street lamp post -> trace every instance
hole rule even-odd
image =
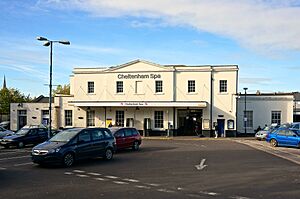
[[[247,121],[246,110],[246,101],[247,89],[249,88],[243,88],[245,92],[245,97],[244,98],[245,102],[244,111],[244,125],[245,137],[247,134],[247,130],[246,125]]]
[[[51,136],[51,132],[52,118],[52,61],[53,63],[52,59],[53,43],[58,43],[66,45],[70,45],[70,42],[65,40],[56,41],[50,40],[46,39],[48,38],[41,37],[37,37],[37,40],[41,41],[45,41],[46,42],[42,45],[47,47],[50,46],[50,62],[49,81],[49,123],[48,134],[48,138],[52,137]]]

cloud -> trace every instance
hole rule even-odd
[[[50,0],[46,1],[38,1],[37,6],[42,7],[49,7],[55,9],[67,9],[84,11],[95,17],[133,17],[150,19],[149,23],[143,20],[143,22],[135,21],[131,24],[135,26],[153,27],[153,20],[161,20],[160,23],[175,26],[189,26],[198,30],[229,38],[236,41],[245,47],[261,51],[286,50],[300,50],[300,41],[298,38],[300,34],[300,2],[296,0],[274,1],[276,0],[251,0],[247,1],[233,0],[158,0],[95,0]]]

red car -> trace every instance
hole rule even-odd
[[[109,128],[114,136],[116,140],[116,143],[117,149],[131,148],[134,150],[139,150],[139,146],[140,146],[142,141],[141,136],[137,129],[136,128],[122,127],[111,127],[113,128]]]

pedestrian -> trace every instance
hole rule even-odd
[[[260,131],[261,129],[260,124],[256,130],[256,133]]]
[[[113,126],[111,121],[108,126],[108,127],[112,127]]]
[[[216,122],[215,127],[215,138],[218,138],[218,124]]]

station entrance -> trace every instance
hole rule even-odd
[[[179,109],[177,113],[178,113],[178,117],[177,119],[178,123],[177,136],[201,136],[202,134],[202,116],[203,112],[202,109]]]

